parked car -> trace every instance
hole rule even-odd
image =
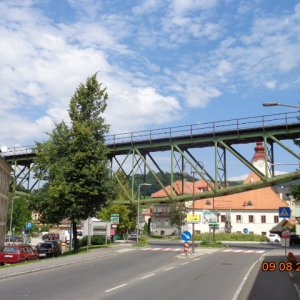
[[[45,241],[43,242],[38,244],[37,247],[38,257],[41,258],[51,257],[55,256],[56,257],[62,254],[60,243],[57,241]]]
[[[37,259],[37,254],[31,246],[32,245],[20,244],[11,244],[13,245],[8,245],[4,246],[4,247],[0,253],[0,265],[18,263]]]
[[[43,241],[58,240],[60,239],[59,234],[53,233],[50,233],[43,235],[42,238]]]
[[[281,237],[277,234],[275,233],[270,233],[268,236],[268,240],[269,238],[270,242],[273,242],[280,243],[281,239]]]
[[[290,236],[290,246],[300,245],[300,235],[292,234]]]

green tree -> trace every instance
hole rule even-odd
[[[184,203],[181,203],[177,204],[171,204],[171,210],[170,208],[171,218],[171,224],[173,225],[177,225],[177,227],[181,229],[182,225],[186,224],[185,223],[186,215],[186,208]]]
[[[26,228],[26,223],[31,221],[32,217],[31,216],[31,211],[29,207],[29,204],[28,197],[21,195],[17,195],[19,196],[12,196],[13,199],[10,202],[10,207],[8,211],[7,225],[7,228],[10,228],[10,223],[11,217],[12,215],[12,231],[13,229],[15,234],[21,234],[22,230]],[[13,212],[11,216],[11,211],[13,207]]]
[[[111,215],[112,214],[119,214],[119,223],[117,227],[117,233],[119,233],[123,234],[129,230],[133,230],[135,228],[135,224],[136,224],[135,218],[133,218],[133,211],[131,205],[123,205],[114,204],[102,209],[97,215],[101,220],[110,221]]]
[[[130,231],[134,229],[136,225],[137,210],[136,205],[132,204],[127,205],[123,205],[116,203],[108,205],[110,206],[103,208],[99,211],[97,215],[101,220],[110,221],[111,214],[119,214],[119,223],[117,227],[117,233],[124,233]],[[121,201],[128,198],[131,193],[129,186],[128,187],[129,182],[126,177],[126,175],[122,172],[115,173],[119,183],[122,187],[118,192],[116,197],[116,201],[120,200]]]
[[[102,115],[106,108],[107,92],[98,82],[95,74],[87,79],[85,84],[80,84],[70,101],[69,112],[71,123],[69,127],[63,122],[56,124],[54,130],[49,134],[49,139],[42,143],[36,143],[36,151],[37,155],[35,172],[38,177],[46,182],[40,195],[32,198],[32,207],[42,215],[43,220],[49,223],[58,223],[64,218],[68,218],[72,223],[74,243],[74,251],[78,252],[79,246],[77,235],[77,224],[80,220],[95,216],[97,211],[102,207],[106,206],[114,197],[117,191],[116,184],[111,177],[111,172],[108,157],[108,148],[105,144],[104,135],[109,131]]]

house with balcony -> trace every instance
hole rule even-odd
[[[168,204],[154,204],[152,207],[151,221],[150,226],[150,230],[152,234],[159,235],[161,236],[178,234],[181,230],[180,226],[172,224],[171,219],[171,206]],[[208,190],[208,186],[206,182],[202,180],[191,182],[177,180],[173,183],[172,188],[170,185],[165,188],[160,190],[156,192],[151,195],[152,198],[165,198],[168,194],[175,193],[176,195],[187,194],[194,194],[202,192]]]

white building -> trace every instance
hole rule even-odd
[[[275,193],[271,187],[268,187],[259,189],[226,196],[195,201],[195,214],[200,214],[200,223],[195,225],[196,232],[209,232],[209,218],[213,222],[219,223],[219,231],[225,231],[225,224],[230,218],[231,232],[243,232],[266,235],[279,221],[278,207],[288,207],[287,203],[280,198],[280,196]],[[255,153],[252,161],[253,165],[263,173],[268,172],[269,168],[265,168],[265,160],[264,147],[262,142],[259,142],[254,149]],[[246,184],[259,181],[260,179],[256,174],[251,173],[243,183]],[[186,229],[190,231],[192,230],[192,224],[188,224]],[[192,208],[188,207],[188,214],[193,214]]]

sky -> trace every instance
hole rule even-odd
[[[300,2],[292,0],[147,0],[143,1],[97,0],[0,0],[0,128],[1,144],[9,147],[29,145],[46,139],[46,132],[50,132],[56,123],[69,120],[68,113],[69,102],[78,85],[97,72],[97,78],[107,89],[109,98],[105,118],[110,127],[110,134],[238,118],[291,111],[283,107],[263,107],[262,102],[277,101],[284,104],[298,105],[300,101]]]

